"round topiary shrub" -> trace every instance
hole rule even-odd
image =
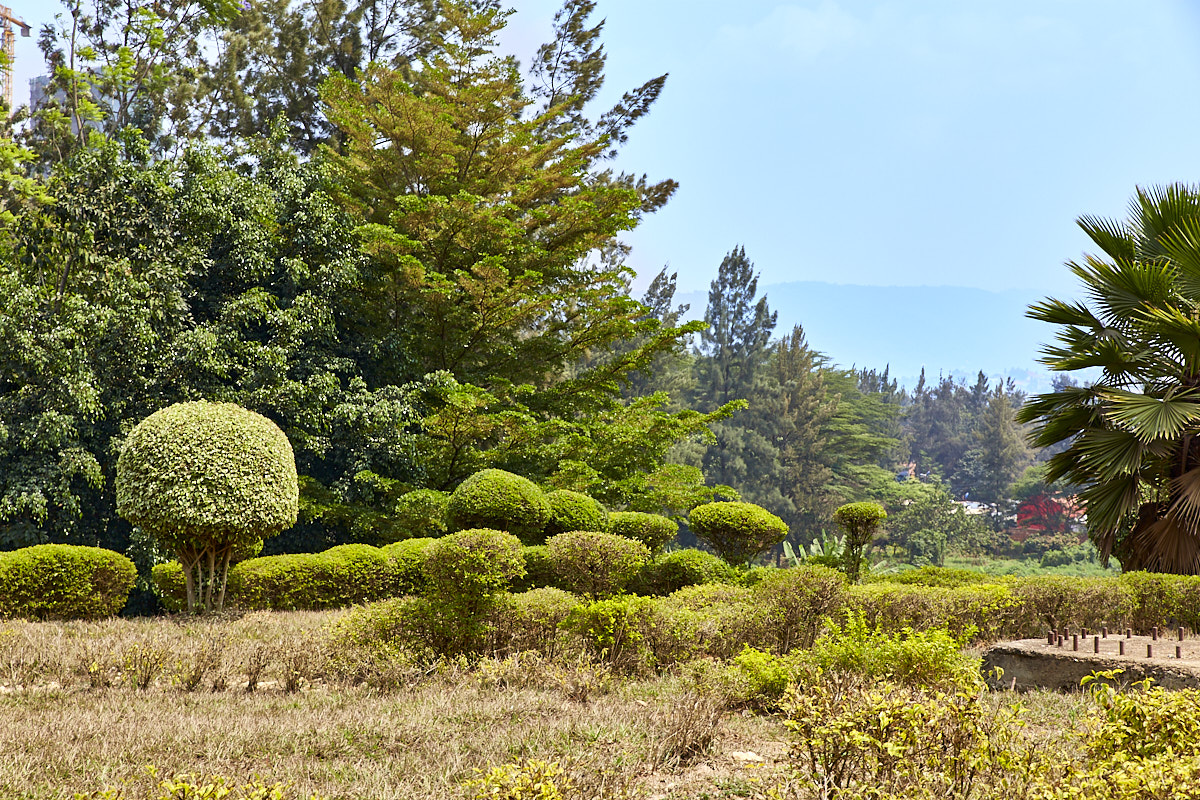
[[[606,597],[621,592],[650,558],[650,553],[644,544],[612,534],[586,531],[574,531],[558,534],[547,541],[549,556],[560,586],[575,593],[591,598]]]
[[[519,539],[509,533],[490,529],[470,529],[457,532],[436,540],[426,552],[424,571],[430,586],[429,593],[442,601],[454,603],[468,603],[506,589],[512,580],[525,574]]]
[[[524,546],[521,552],[525,567],[525,575],[513,581],[511,591],[516,592],[522,592],[545,587],[557,587],[557,577],[550,557],[549,548],[545,545]]]
[[[136,569],[131,561],[122,554],[100,548],[55,544],[38,545],[0,554],[0,617],[18,617],[41,620],[94,619],[115,615],[123,608],[136,578]]]
[[[742,502],[716,502],[695,507],[689,517],[689,526],[696,536],[711,546],[716,553],[731,564],[745,564],[756,555],[782,542],[788,533],[788,527],[781,519],[760,506]]]
[[[201,402],[175,404],[144,419],[126,438],[116,468],[117,513],[175,553],[184,569],[189,612],[201,601],[206,610],[222,608],[229,565],[235,553],[254,542],[276,534],[295,524],[298,508],[298,484],[292,448],[283,432],[269,419],[234,404]]]
[[[486,469],[471,476],[456,488],[450,498],[447,508],[447,522],[453,531],[476,528],[506,531],[517,537],[525,544],[540,544],[544,542],[543,530],[551,511],[544,493],[532,482],[520,476],[497,469]]]
[[[546,499],[550,506],[550,515],[542,532],[547,537],[570,531],[608,531],[609,513],[599,502],[585,494],[569,490],[556,490],[546,494]]]
[[[658,552],[678,534],[679,527],[676,522],[665,516],[641,512],[622,511],[609,513],[609,532],[630,539],[642,542],[653,552]]]
[[[436,540],[435,538],[413,538],[394,543],[382,548],[383,555],[390,561],[390,576],[386,591],[387,596],[420,595],[426,593],[427,583],[424,568],[430,548]]]
[[[447,533],[446,510],[449,502],[450,494],[430,489],[418,489],[405,494],[397,500],[391,515],[392,524],[389,537],[396,541],[417,538],[439,538]]]
[[[642,569],[633,585],[633,589],[637,594],[652,595],[667,595],[687,586],[717,583],[733,584],[739,580],[738,571],[714,554],[692,548],[687,548],[660,555]]]

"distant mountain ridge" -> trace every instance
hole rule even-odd
[[[1042,345],[1053,340],[1054,327],[1025,318],[1026,308],[1045,297],[1033,290],[990,291],[974,288],[944,286],[868,286],[806,281],[759,285],[759,293],[766,295],[771,309],[778,312],[777,337],[788,333],[796,323],[804,327],[809,345],[843,367],[889,368],[890,374],[909,390],[915,385],[924,366],[928,381],[936,381],[941,373],[972,382],[980,369],[992,379],[1012,377],[1017,386],[1030,394],[1049,390],[1051,374],[1036,362]],[[686,319],[702,319],[707,305],[707,291],[678,293],[675,302],[691,304]]]

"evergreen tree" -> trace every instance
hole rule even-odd
[[[723,259],[716,279],[711,283],[704,321],[708,327],[701,334],[699,373],[699,397],[714,406],[745,397],[754,383],[758,369],[766,359],[770,340],[777,320],[777,313],[769,311],[766,295],[756,300],[758,278],[742,246],[737,246]]]

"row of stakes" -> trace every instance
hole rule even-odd
[[[1047,645],[1063,647],[1069,632],[1065,629],[1061,631],[1048,630]],[[1166,631],[1156,626],[1150,630],[1152,642],[1146,644],[1146,658],[1153,658],[1154,649],[1154,642],[1159,640],[1160,634],[1166,642]],[[1102,638],[1107,640],[1109,632],[1107,627],[1102,627],[1100,635],[1093,635],[1093,652],[1098,654],[1100,650],[1100,642]],[[1089,630],[1085,628],[1078,634],[1070,634],[1073,651],[1079,651],[1079,640],[1081,636],[1086,640]],[[1132,638],[1133,633],[1131,628],[1126,628],[1124,638],[1119,640],[1119,655],[1125,655],[1125,640]],[[1178,642],[1183,643],[1185,636],[1184,627],[1177,628]],[[1182,658],[1182,644],[1175,644],[1175,658]]]

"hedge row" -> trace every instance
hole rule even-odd
[[[122,610],[136,579],[136,570],[132,562],[121,554],[100,548],[53,544],[46,544],[0,553],[0,617],[17,617],[41,620],[94,619],[115,615]]]

